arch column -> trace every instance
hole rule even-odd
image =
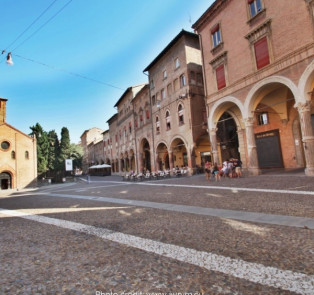
[[[249,174],[253,175],[257,175],[261,174],[261,170],[259,169],[257,151],[255,136],[254,131],[254,121],[252,117],[248,118],[245,118],[244,120],[246,132],[247,147],[248,155],[248,161],[247,166]]]
[[[311,101],[306,101],[305,103],[301,103],[301,102],[298,103],[294,106],[298,109],[300,120],[302,138],[304,149],[305,160],[306,162],[305,174],[309,176],[314,176],[314,138],[311,117]]]
[[[242,163],[243,167],[247,167],[247,162],[246,160],[245,147],[244,130],[239,126],[237,126],[238,141],[239,145],[239,150],[240,156]]]
[[[155,168],[156,172],[157,170],[161,170],[159,166],[159,156],[157,151],[155,159]]]
[[[173,166],[174,168],[173,161],[173,151],[171,150],[170,149],[168,153],[169,157],[169,168],[172,172]]]
[[[220,164],[219,162],[219,158],[217,146],[217,136],[216,134],[217,128],[212,128],[209,133],[210,137],[211,148],[212,158],[212,162],[215,163]]]
[[[189,161],[189,166],[191,169],[191,171],[193,171],[193,167],[194,168],[196,164],[195,155],[195,145],[194,143],[191,149],[189,155],[190,153],[189,158],[190,158]]]
[[[143,153],[138,153],[138,159],[139,165],[138,169],[139,171],[137,172],[143,171],[143,167],[144,169],[143,164]]]

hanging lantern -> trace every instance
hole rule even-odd
[[[13,65],[13,61],[12,58],[11,53],[10,51],[7,55],[7,61],[6,61],[8,65]]]

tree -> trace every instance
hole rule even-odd
[[[83,147],[81,145],[77,144],[71,144],[70,147],[70,157],[73,161],[73,167],[76,168],[82,168],[83,151]]]
[[[68,129],[65,127],[63,127],[61,131],[61,135],[60,150],[60,156],[64,163],[64,160],[69,158],[70,156],[70,138]]]
[[[76,168],[81,168],[82,166],[83,149],[80,145],[70,144],[70,137],[68,129],[65,127],[62,128],[61,133],[61,140],[59,141],[57,133],[53,130],[49,131],[48,133],[44,131],[40,124],[36,122],[36,125],[29,128],[32,130],[31,135],[36,137],[37,141],[37,156],[38,160],[37,164],[38,170],[38,175],[42,177],[52,177],[56,182],[61,181],[61,179],[65,174],[65,159],[73,159],[73,166]]]
[[[45,174],[48,169],[48,163],[49,145],[48,136],[39,123],[36,123],[36,125],[29,128],[32,130],[31,136],[36,136],[37,142],[37,165],[38,175],[42,175],[44,172]]]

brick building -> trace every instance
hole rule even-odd
[[[151,110],[151,106],[149,92],[149,87],[146,83],[143,88],[139,91],[132,101],[133,108],[134,114],[134,130],[136,154],[136,163],[137,171],[141,171],[145,170],[153,171],[155,170],[154,153],[154,144],[152,119]]]
[[[81,138],[81,145],[83,148],[83,166],[82,168],[84,173],[88,173],[88,167],[92,165],[95,160],[94,155],[94,147],[92,143],[99,142],[97,141],[102,140],[103,136],[102,133],[104,132],[103,130],[99,128],[94,127],[92,128],[84,131],[80,138]]]
[[[37,153],[36,138],[28,136],[7,123],[6,122],[6,105],[7,99],[0,98],[0,190],[9,189],[18,189],[37,184],[36,183],[37,175]]]
[[[304,167],[306,175],[314,175],[314,108],[313,104],[314,72],[313,14],[314,8],[314,0],[287,1],[257,0],[216,0],[192,27],[199,34],[203,59],[206,102],[208,113],[208,124],[214,162],[220,162],[230,157],[240,157],[244,166],[251,174],[259,174],[262,168],[291,168]]]
[[[202,64],[199,39],[196,34],[182,30],[150,64],[145,68],[144,72],[148,72],[149,80],[152,112],[153,146],[155,166],[156,170],[172,169],[176,166],[187,166],[192,174],[192,168],[202,164],[206,157],[210,157],[210,147],[208,134],[206,130],[206,111],[204,97],[204,90],[202,74]]]

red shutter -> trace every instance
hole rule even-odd
[[[219,24],[216,24],[211,30],[211,34],[213,34],[219,30]]]
[[[265,37],[261,39],[254,44],[255,54],[256,59],[257,69],[259,69],[269,64],[270,62],[268,48],[267,38]]]
[[[143,121],[143,115],[140,115],[140,121]]]
[[[146,118],[149,119],[150,115],[149,110],[146,110]]]
[[[135,126],[137,129],[138,125],[138,122],[136,118],[135,122]]]
[[[248,4],[250,4],[256,0],[248,0]]]
[[[218,90],[225,87],[226,86],[225,75],[224,69],[224,65],[219,66],[216,70],[216,74],[217,84]]]

